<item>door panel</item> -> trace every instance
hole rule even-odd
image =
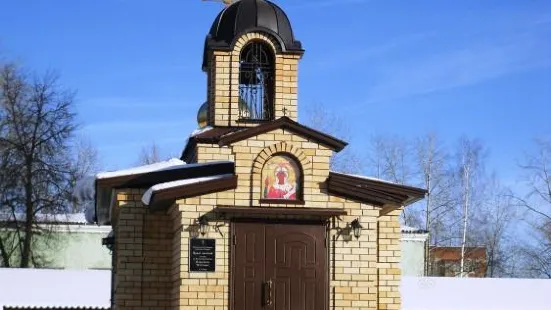
[[[275,224],[266,226],[266,278],[272,280],[274,289],[273,295],[274,301],[273,310],[316,310],[325,309],[326,273],[325,227],[320,225],[281,225]]]
[[[325,246],[325,226],[321,225],[277,224],[251,223],[234,223],[235,244],[233,248],[232,289],[232,300],[233,310],[321,310],[326,309],[327,253]],[[272,305],[266,304],[270,290],[266,290],[269,281],[271,281],[271,289]]]
[[[233,283],[233,292],[232,296],[234,309],[239,310],[262,310],[262,288],[265,278],[264,273],[265,255],[264,251],[265,245],[265,241],[264,226],[251,223],[239,223],[234,226],[235,242],[234,251],[233,255],[234,259],[234,266],[232,275]]]

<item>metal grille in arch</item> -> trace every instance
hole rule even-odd
[[[274,56],[271,48],[264,43],[257,41],[253,41],[245,46],[241,54],[240,59],[239,90],[239,118],[243,120],[269,120],[273,119],[274,68]]]

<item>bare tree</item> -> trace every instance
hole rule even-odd
[[[421,184],[418,177],[419,175],[415,169],[414,161],[413,144],[409,141],[397,136],[380,134],[376,134],[371,136],[368,152],[368,156],[370,164],[368,171],[376,177],[391,181],[398,184],[419,185]],[[418,204],[403,209],[402,214],[402,220],[405,225],[416,226],[422,227],[422,216]]]
[[[478,215],[473,220],[473,238],[477,243],[485,245],[487,254],[487,271],[486,273],[488,277],[510,277],[516,275],[515,264],[517,249],[515,242],[516,236],[512,230],[513,222],[518,217],[512,201],[509,190],[501,185],[496,175],[494,173],[485,188],[484,198],[484,202]]]
[[[350,140],[350,135],[349,128],[345,122],[334,113],[331,113],[328,108],[321,104],[317,103],[308,109],[308,115],[307,124],[311,127],[323,132],[337,137],[344,140]],[[345,173],[360,173],[363,168],[361,158],[349,147],[331,157],[330,166],[332,170]]]
[[[525,268],[528,276],[536,278],[546,278],[551,279],[551,222],[545,221],[533,225],[532,236],[532,242],[525,245],[521,248],[521,252],[525,259]]]
[[[448,165],[449,157],[448,152],[443,145],[436,134],[430,133],[415,140],[415,164],[423,182],[423,186],[428,192],[424,202],[425,204],[424,213],[425,223],[425,230],[429,232],[429,239],[425,245],[425,275],[429,275],[432,268],[430,265],[431,260],[430,245],[438,246],[440,242],[440,238],[448,239],[443,229],[446,225],[448,215],[453,211],[453,201],[451,195],[452,182],[450,182],[450,173]]]
[[[56,75],[48,73],[40,77],[32,77],[13,64],[5,64],[0,69],[0,157],[3,161],[0,165],[7,167],[0,172],[2,181],[9,187],[2,190],[2,211],[14,234],[14,248],[20,258],[18,266],[25,267],[41,263],[37,253],[32,252],[36,235],[41,229],[36,223],[37,215],[43,213],[55,213],[67,211],[68,199],[71,187],[70,141],[75,130],[73,106],[74,93],[60,86]],[[6,257],[9,253],[4,246],[9,240],[3,239],[2,243],[4,248],[3,255],[3,265],[10,264]],[[24,214],[22,219],[15,214]]]
[[[381,135],[372,135],[369,142],[370,142],[368,150],[368,160],[370,168],[368,170],[369,173],[378,178],[383,178],[384,176],[385,164],[384,166],[385,150],[385,137]]]
[[[152,144],[147,147],[143,147],[141,151],[138,163],[142,165],[146,165],[156,163],[162,161],[159,148],[155,142],[152,143]]]
[[[525,160],[520,166],[525,172],[526,176],[525,183],[529,187],[529,191],[525,198],[515,197],[518,203],[545,221],[551,221],[551,139],[548,140],[542,139],[535,140],[536,154],[527,154]]]
[[[522,253],[526,261],[526,268],[530,276],[539,277],[551,278],[551,139],[540,139],[535,141],[536,151],[531,154],[527,154],[525,160],[520,166],[525,171],[525,183],[529,189],[525,196],[517,195],[513,196],[515,203],[526,209],[532,216],[529,222],[532,229],[532,239],[522,247]]]

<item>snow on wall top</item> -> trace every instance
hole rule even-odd
[[[0,310],[3,306],[36,307],[110,307],[111,270],[62,270],[40,269],[0,268]]]
[[[197,178],[181,180],[174,181],[157,184],[151,187],[143,194],[142,198],[142,202],[146,205],[150,205],[152,195],[156,192],[166,189],[172,188],[198,183],[219,179],[227,177],[232,176],[231,174],[224,174],[226,175],[221,175],[206,177]]]
[[[40,223],[47,224],[45,223],[68,224],[70,223],[75,224],[88,224],[85,213],[75,213],[53,214],[39,214],[41,213],[35,215],[35,222]],[[10,213],[0,213],[0,221],[12,221],[16,220],[19,221],[23,221],[26,219],[26,215],[23,213],[16,213],[14,218],[14,215]]]
[[[419,234],[425,234],[428,233],[424,230],[418,228],[407,226],[402,225],[401,227],[401,231],[402,233]]]

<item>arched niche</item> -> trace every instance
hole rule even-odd
[[[304,204],[304,198],[305,176],[311,174],[312,164],[300,149],[284,142],[266,147],[255,159],[253,167],[253,182],[252,186],[259,189],[253,192],[257,193],[256,197],[261,203],[286,204]]]
[[[294,157],[286,153],[278,153],[269,158],[264,165],[262,169],[261,176],[262,183],[261,200],[267,201],[272,200],[302,201],[303,193],[303,173],[300,165]]]

